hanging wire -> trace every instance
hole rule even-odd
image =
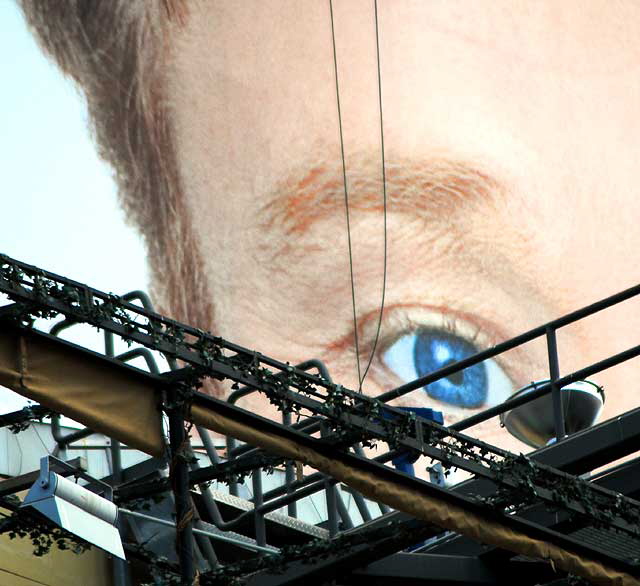
[[[374,0],[374,8],[376,39],[376,47],[379,112],[381,147],[382,177],[383,189],[384,260],[383,263],[383,278],[381,302],[375,338],[368,362],[363,374],[359,382],[359,390],[361,391],[362,385],[371,365],[379,339],[385,302],[387,274],[387,204],[385,150],[382,99],[381,69],[380,64],[379,34],[377,0]]]
[[[344,146],[341,111],[339,87],[334,22],[333,9],[332,0],[329,0],[331,22],[332,42],[337,105],[339,128],[344,191],[347,228],[351,290],[354,328],[355,351],[356,355],[357,372],[359,384],[359,389],[361,392],[362,377],[361,377],[359,344],[357,322],[355,292],[350,222],[348,195]]]

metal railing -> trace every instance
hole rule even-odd
[[[418,378],[378,395],[376,399],[386,402],[399,398],[496,356],[542,337],[546,338],[549,375],[549,382],[538,386],[535,391],[514,399],[509,399],[502,403],[469,417],[450,426],[453,430],[462,431],[551,392],[553,396],[554,418],[556,437],[560,441],[565,435],[564,414],[561,387],[592,375],[640,355],[640,345],[636,346],[562,377],[559,376],[559,367],[556,332],[561,328],[640,295],[640,284],[630,288],[537,327],[506,341]]]

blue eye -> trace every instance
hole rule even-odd
[[[476,348],[465,340],[457,336],[435,330],[419,330],[415,335],[415,340],[413,352],[413,360],[416,371],[417,377],[421,377],[434,371],[466,358],[476,353]],[[488,393],[488,381],[485,364],[480,363],[428,385],[425,390],[429,396],[440,401],[465,408],[476,408],[485,405]]]
[[[388,368],[397,376],[405,382],[421,377],[477,353],[478,349],[470,342],[456,334],[434,328],[422,328],[400,338],[384,351],[383,360]],[[514,391],[511,382],[494,360],[487,360],[450,376],[439,380],[423,388],[427,395],[437,401],[454,406],[469,409],[492,406],[503,401]]]

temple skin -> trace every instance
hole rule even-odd
[[[388,199],[388,262],[386,304],[379,341],[363,389],[372,396],[406,381],[387,360],[394,343],[424,327],[455,333],[479,350],[640,282],[640,270],[635,254],[640,246],[637,164],[640,151],[640,7],[628,2],[399,1],[379,3],[380,58]],[[329,4],[324,2],[275,0],[234,3],[209,1],[191,3],[186,22],[174,28],[167,85],[181,179],[196,232],[215,309],[210,328],[221,336],[291,363],[314,357],[325,360],[335,381],[358,388]],[[372,352],[381,297],[383,258],[382,175],[373,2],[335,0],[334,17],[352,241],[357,326],[363,368]],[[557,332],[562,374],[639,343],[640,313],[635,300]],[[637,407],[640,376],[637,359],[594,377],[608,392],[603,418]],[[495,363],[515,389],[548,376],[544,340],[506,354]],[[436,402],[420,390],[401,402],[441,409],[448,424],[478,411]],[[522,450],[493,421],[472,430],[487,441]],[[263,398],[255,397],[244,404],[261,414],[274,414]]]

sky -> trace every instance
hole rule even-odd
[[[116,192],[110,169],[98,159],[87,127],[87,116],[84,101],[71,82],[62,77],[53,64],[47,61],[28,32],[21,14],[13,0],[0,0],[0,69],[3,82],[0,97],[0,155],[2,214],[3,220],[0,232],[0,251],[13,257],[114,293],[147,287],[147,272],[142,244],[134,231],[125,224],[123,215],[117,204]]]
[[[0,219],[0,252],[20,260],[87,284],[100,290],[120,294],[136,289],[147,289],[148,276],[143,245],[135,231],[127,225],[117,202],[116,191],[110,168],[97,157],[88,129],[86,108],[83,99],[72,83],[61,75],[54,65],[46,59],[29,33],[21,13],[13,0],[0,0],[0,77],[2,84],[0,94]],[[15,401],[9,396],[2,396],[0,411],[8,411]]]

